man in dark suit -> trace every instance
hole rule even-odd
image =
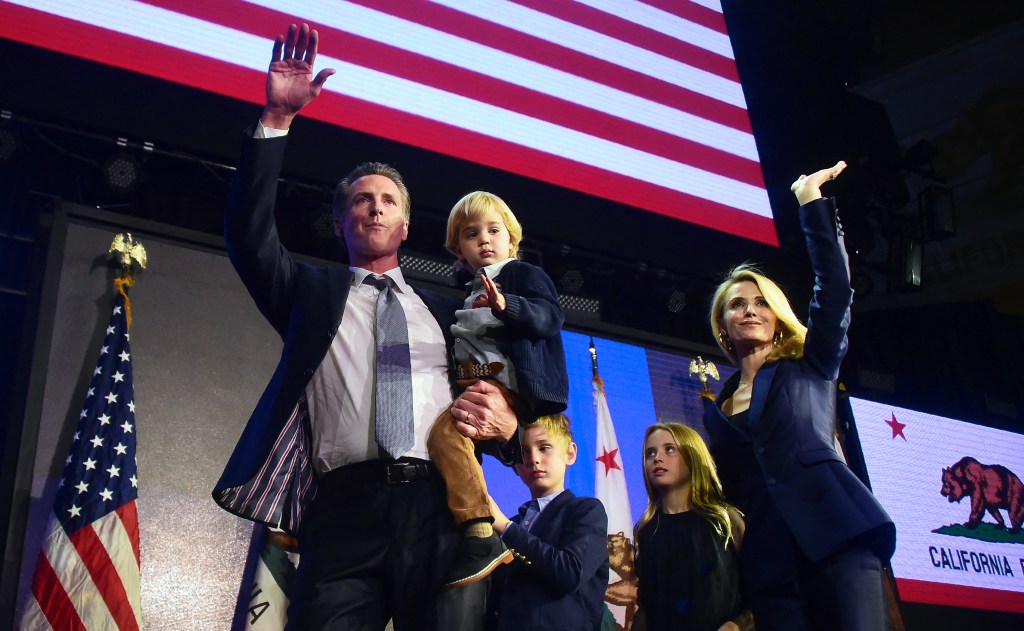
[[[213,493],[218,504],[235,514],[297,534],[301,556],[289,610],[289,629],[382,629],[391,618],[396,630],[475,629],[482,618],[486,581],[438,596],[441,577],[460,539],[446,507],[444,486],[427,457],[425,441],[429,425],[452,400],[449,329],[460,301],[407,285],[398,263],[398,248],[408,235],[410,200],[399,172],[381,163],[364,163],[342,180],[335,195],[334,227],[348,249],[349,269],[327,268],[296,261],[280,242],[274,220],[274,205],[288,129],[296,114],[318,94],[333,69],[312,73],[318,43],[317,32],[291,25],[287,35],[277,37],[267,80],[267,103],[257,128],[248,131],[226,210],[225,233],[230,259],[260,310],[285,341],[280,363],[247,425]],[[517,450],[515,417],[495,387],[485,383],[469,388],[455,403],[454,417],[467,436],[497,441]],[[399,421],[397,444],[377,431],[381,415],[397,399],[408,412]],[[398,302],[402,316],[381,329],[381,305]],[[390,402],[374,389],[380,381],[404,384]],[[401,366],[402,378],[375,372],[376,365]],[[382,339],[397,333],[402,338],[378,351]]]
[[[500,631],[557,630],[572,631],[595,631],[601,628],[609,570],[607,546],[607,515],[601,502],[593,498],[576,497],[564,484],[567,467],[575,462],[577,449],[573,441],[568,419],[562,414],[541,417],[524,429],[522,440],[523,463],[515,465],[516,472],[530,490],[532,499],[521,507],[518,515],[508,520],[495,505],[491,507],[495,515],[494,528],[519,558],[502,574],[496,574],[491,625]]]

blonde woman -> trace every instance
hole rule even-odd
[[[886,512],[835,451],[837,377],[846,348],[852,298],[846,254],[834,204],[822,197],[820,187],[840,174],[846,166],[843,162],[798,179],[791,187],[801,205],[799,215],[816,280],[806,327],[797,319],[786,296],[775,283],[748,265],[733,269],[714,293],[709,321],[719,345],[739,370],[724,384],[715,403],[706,399],[704,421],[727,498],[745,514],[747,526],[740,562],[745,590],[759,631],[810,629],[874,630],[887,628],[880,570],[895,549],[895,528]]]
[[[646,431],[644,449],[644,479],[649,503],[635,530],[636,566],[639,583],[640,616],[648,631],[735,631],[752,627],[751,615],[742,607],[737,554],[743,531],[743,521],[739,513],[725,501],[712,458],[701,436],[691,428],[677,423],[651,425]]]

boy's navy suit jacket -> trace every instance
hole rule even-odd
[[[609,574],[609,564],[607,548],[607,514],[598,499],[577,497],[566,489],[545,508],[529,532],[522,528],[509,528],[503,537],[506,544],[526,559],[514,561],[503,574],[496,577],[494,599],[497,620],[495,628],[502,630],[581,630],[594,631],[600,629]],[[523,517],[524,510],[511,520],[518,525]]]

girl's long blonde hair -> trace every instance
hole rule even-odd
[[[647,428],[644,438],[645,452],[647,439],[655,431],[664,430],[670,433],[680,453],[690,470],[691,483],[690,496],[692,508],[708,520],[727,546],[731,538],[732,530],[730,510],[737,510],[725,500],[721,485],[713,459],[702,437],[693,428],[677,423],[657,423]],[[660,507],[660,497],[652,485],[644,465],[644,481],[649,503],[634,530],[634,541],[638,540],[636,535],[653,519]],[[641,460],[646,463],[646,452]]]
[[[736,283],[747,281],[754,282],[777,319],[777,336],[773,343],[774,348],[765,360],[770,362],[781,359],[800,359],[803,355],[807,329],[797,317],[787,297],[780,287],[751,264],[745,263],[731,269],[714,293],[709,315],[710,324],[715,340],[734,365],[737,361],[735,349],[722,326],[725,298],[727,291]]]

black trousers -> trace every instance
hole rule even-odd
[[[885,631],[888,619],[882,581],[882,563],[873,551],[865,547],[851,546],[841,550],[820,561],[814,562],[805,559],[799,564],[798,581],[763,590],[752,594],[750,603],[757,631]]]
[[[319,481],[316,498],[305,514],[299,534],[300,559],[288,612],[288,630],[381,631],[392,618],[395,631],[422,631],[458,629],[476,631],[482,627],[489,584],[486,580],[441,594],[441,579],[455,552],[461,537],[447,508],[445,487],[437,473],[424,461],[417,461],[417,467],[430,467],[430,476],[406,482],[388,483],[385,472],[385,461],[370,461],[333,470]]]

